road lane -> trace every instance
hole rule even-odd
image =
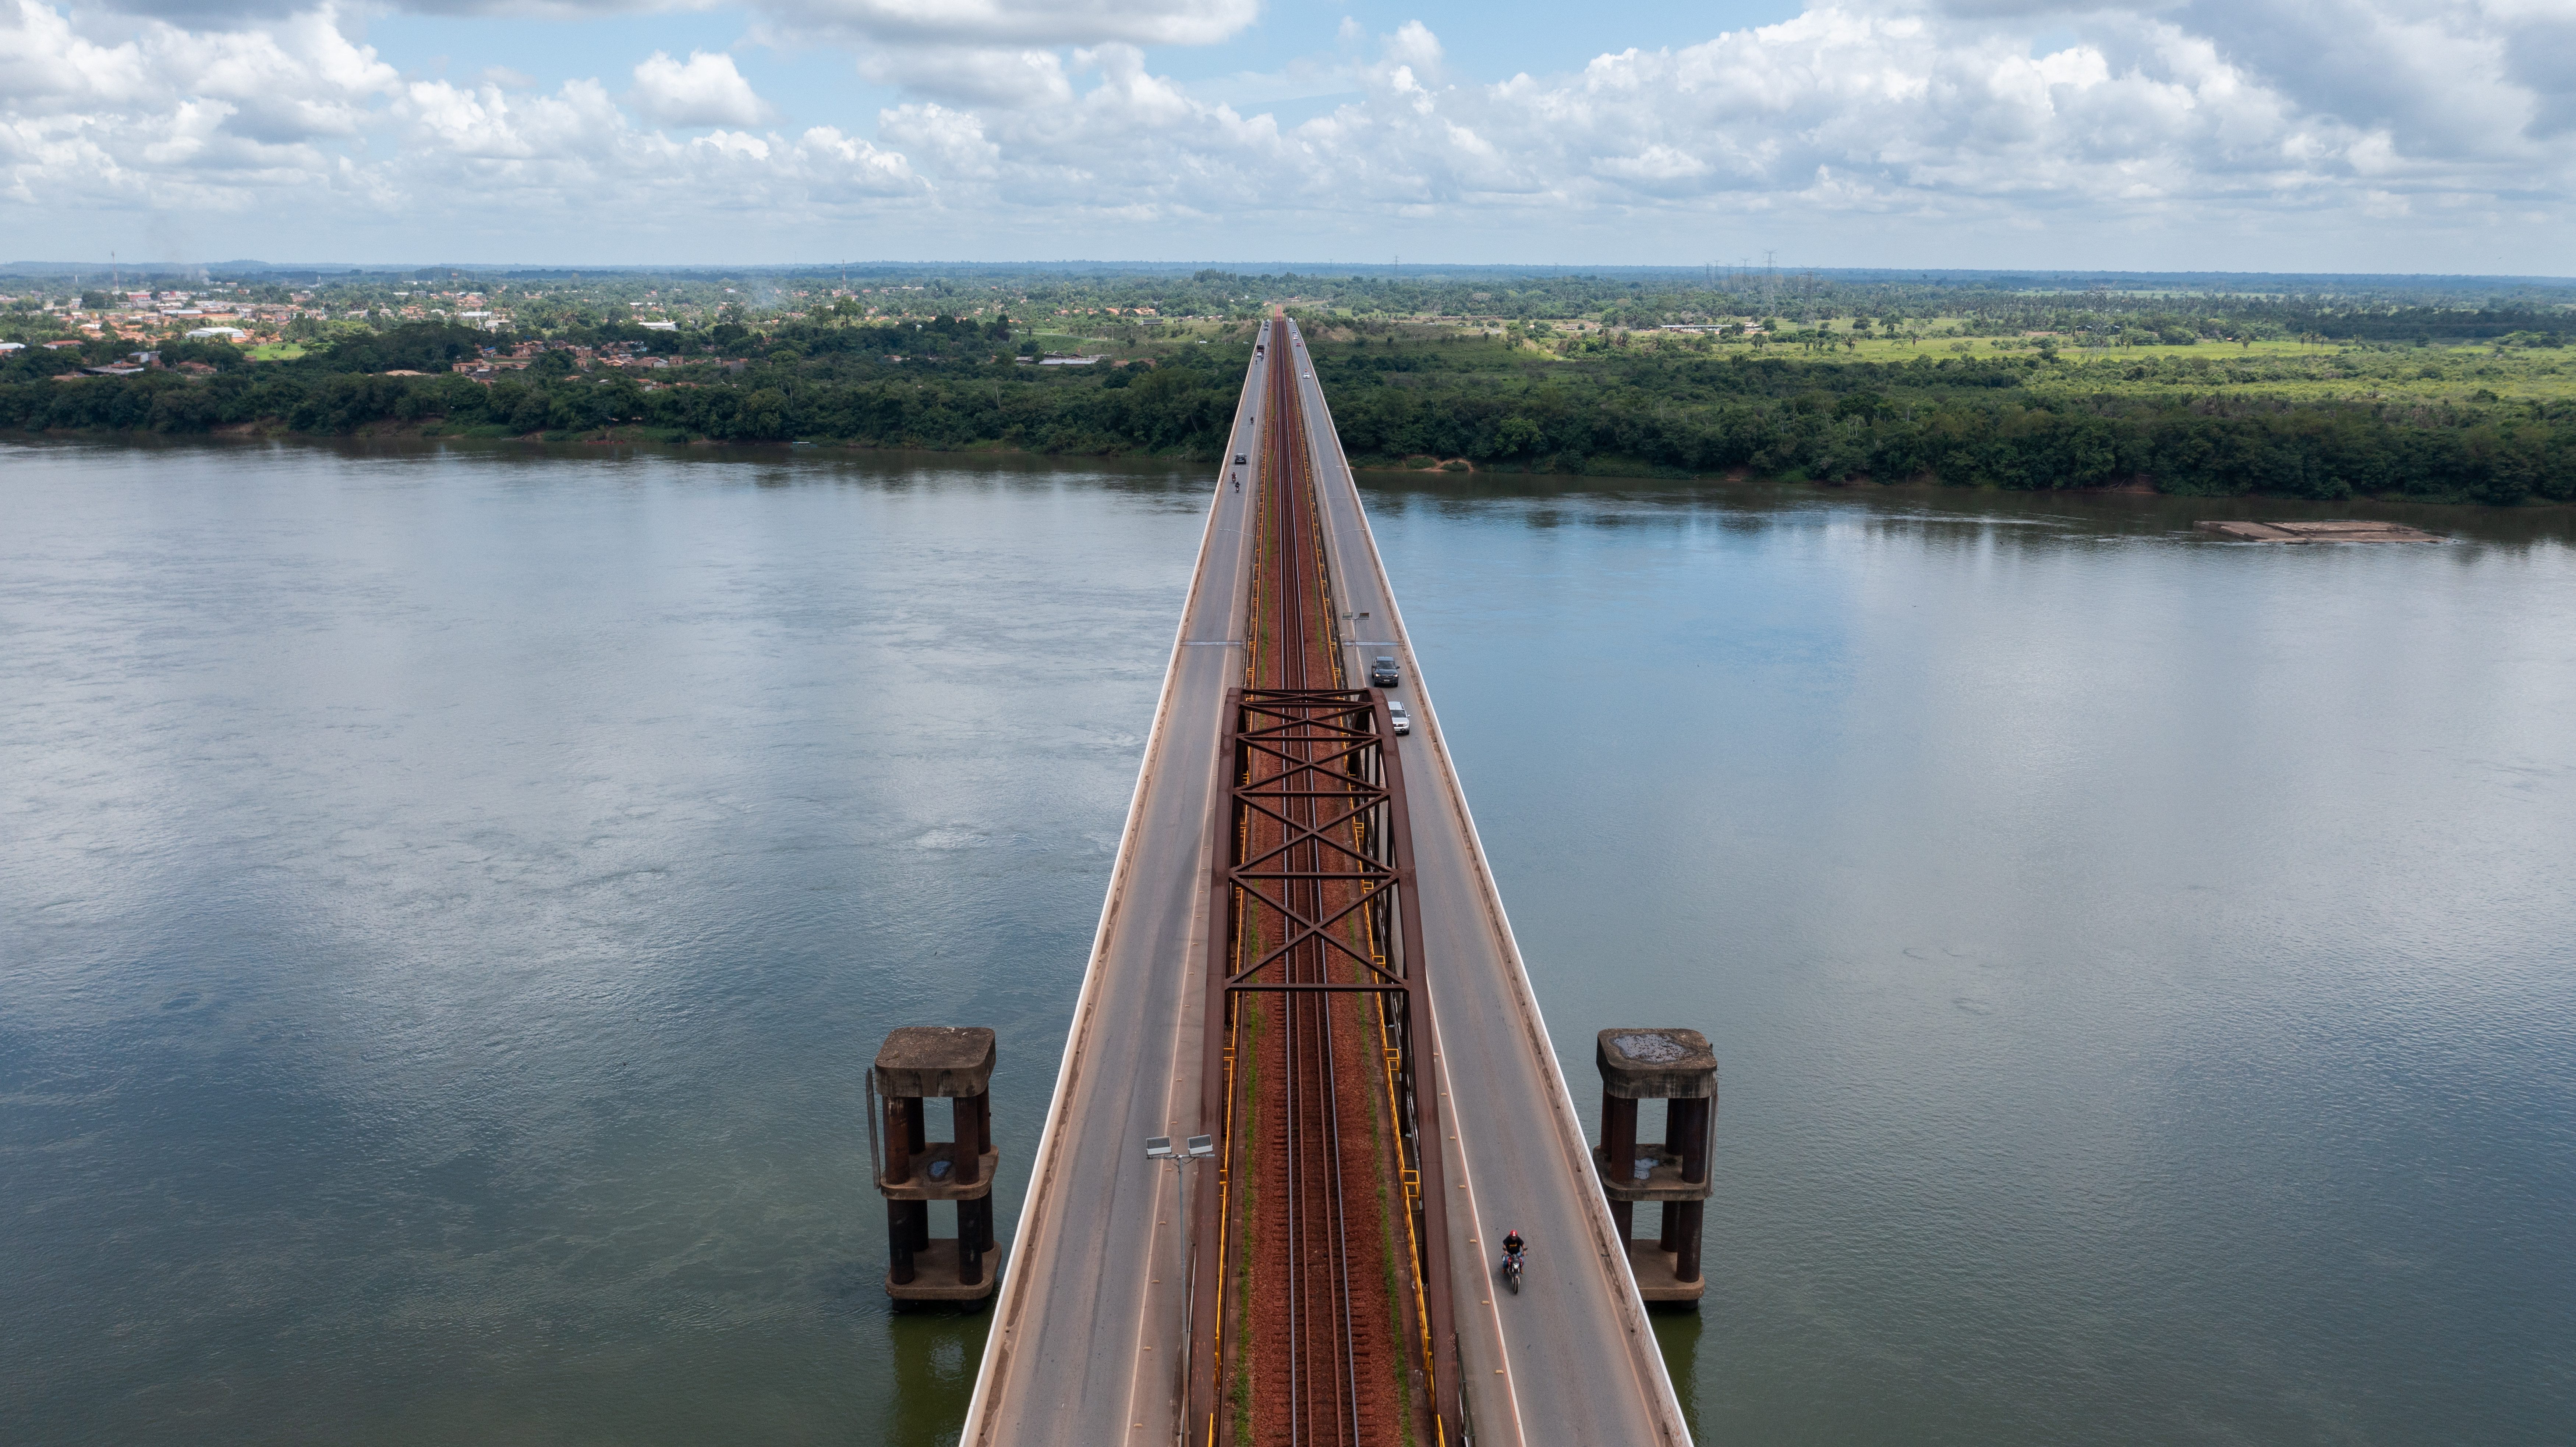
[[[1206,877],[1223,698],[1244,664],[1237,633],[1251,561],[1246,533],[1250,468],[1220,468],[1193,582],[1177,635],[1024,1205],[1010,1250],[963,1438],[967,1442],[1167,1443],[1177,1436],[1184,1353],[1186,1250],[1179,1169],[1148,1165],[1141,1152],[1146,1136],[1196,1134],[1204,988],[1196,973],[1206,932]],[[1231,453],[1258,456],[1260,361],[1247,373]]]
[[[1215,1129],[1198,1120],[1207,870],[1212,867],[1216,753],[1225,690],[1240,679],[1251,484],[1236,492],[1223,468],[1018,1230],[962,1440],[972,1443],[1174,1443],[1183,1389],[1186,1254],[1178,1172],[1144,1164],[1142,1138]],[[1562,1078],[1321,392],[1298,346],[1249,369],[1230,453],[1259,457],[1262,367],[1288,364],[1299,374],[1331,555],[1331,581],[1356,681],[1377,652],[1397,654],[1415,730],[1403,743],[1432,1007],[1442,1046],[1433,1077],[1445,1096],[1453,1272],[1462,1363],[1480,1444],[1687,1443],[1688,1436],[1591,1168],[1587,1131]],[[1517,1226],[1534,1244],[1521,1294],[1500,1296],[1492,1265],[1501,1232]]]
[[[1527,1443],[1687,1443],[1688,1433],[1591,1163],[1589,1131],[1561,1073],[1521,959],[1322,393],[1299,346],[1296,359],[1326,515],[1337,604],[1347,616],[1354,677],[1376,653],[1395,653],[1404,682],[1392,691],[1416,715],[1405,768],[1426,957],[1452,1132],[1452,1177],[1467,1205],[1451,1235],[1455,1280],[1479,1290],[1459,1303],[1461,1347],[1481,1441],[1521,1440]],[[1531,1241],[1531,1259],[1520,1294],[1498,1296],[1494,1268],[1500,1233],[1514,1228]]]

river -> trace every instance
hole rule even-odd
[[[859,1093],[863,1064],[896,1023],[992,1024],[1007,1231],[1055,1066],[1202,520],[1202,480],[1162,467],[764,451],[0,443],[0,1242],[0,1395],[16,1439],[54,1443],[948,1441],[981,1349],[981,1316],[890,1313]],[[1703,1441],[2552,1443],[2576,1413],[2576,529],[2562,512],[2396,514],[2457,537],[2441,546],[2262,547],[2195,538],[2190,520],[2295,506],[1496,478],[1370,479],[1373,520],[1568,1073],[1585,1093],[1592,1032],[1617,1023],[1700,1027],[1723,1062],[1706,1308],[1657,1324]]]

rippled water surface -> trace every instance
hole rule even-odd
[[[951,1438],[981,1345],[980,1317],[889,1314],[857,1089],[882,1031],[900,1022],[989,1022],[1002,1032],[996,1118],[1016,1204],[1202,521],[1199,479],[1157,471],[904,459],[0,446],[0,1435],[42,1442],[902,1442]],[[2416,514],[2475,534],[2438,547],[2271,548],[2196,540],[2179,504],[1747,490],[1536,490],[1453,480],[1372,485],[1375,523],[1568,1069],[1583,1090],[1593,1030],[1619,1023],[1698,1025],[1725,1070],[1706,1310],[1659,1324],[1708,1442],[2557,1442],[2576,1411],[2576,566],[2562,518]]]

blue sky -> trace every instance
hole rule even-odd
[[[1321,4],[1311,0],[766,0],[710,9],[658,0],[0,0],[0,218],[13,256],[688,263],[866,259],[1249,259],[1691,264],[1778,253],[1784,264],[2566,273],[2576,130],[2576,0],[2183,0],[2111,11],[2057,0],[1884,0],[1712,5]]]
[[[1267,6],[1253,23],[1228,40],[1205,46],[1173,46],[1154,52],[1155,67],[1208,98],[1276,112],[1283,121],[1302,121],[1329,105],[1327,97],[1351,98],[1359,92],[1337,39],[1345,19],[1356,20],[1365,33],[1391,33],[1410,19],[1422,21],[1440,36],[1453,64],[1469,73],[1498,77],[1563,68],[1569,56],[1692,44],[1725,30],[1775,23],[1798,14],[1795,4],[1657,5],[1618,0],[1578,7],[1520,5],[1339,5],[1292,0]],[[504,62],[547,86],[616,69],[601,47],[631,20],[551,19],[394,13],[366,22],[364,37],[400,69],[465,77]],[[879,108],[899,102],[899,88],[857,80],[846,52],[759,44],[756,17],[735,7],[657,16],[648,32],[653,49],[729,51],[746,79],[799,124],[865,124]]]
[[[1408,21],[1421,21],[1439,35],[1451,63],[1464,73],[1498,78],[1564,68],[1568,59],[1628,49],[1687,46],[1726,30],[1776,23],[1799,14],[1795,4],[1653,5],[1621,0],[1580,7],[1436,5],[1339,5],[1292,0],[1264,7],[1253,22],[1229,38],[1209,45],[1163,47],[1151,53],[1155,70],[1185,85],[1197,98],[1276,116],[1284,126],[1303,123],[1363,94],[1344,27],[1354,21],[1363,35],[1394,32]],[[497,66],[526,76],[543,88],[620,69],[601,49],[632,20],[392,13],[365,21],[364,37],[385,59],[405,72],[472,80]],[[846,51],[795,44],[787,37],[765,37],[760,17],[736,7],[662,14],[649,25],[650,46],[676,55],[695,50],[728,53],[739,71],[790,127],[824,124],[869,131],[877,112],[905,100],[904,88],[859,77]]]

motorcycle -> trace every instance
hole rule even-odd
[[[1519,1254],[1507,1252],[1503,1256],[1500,1270],[1502,1278],[1514,1295],[1518,1294],[1523,1272],[1523,1257]]]

